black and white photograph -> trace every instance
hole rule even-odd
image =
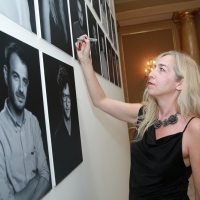
[[[107,50],[107,54],[108,60],[107,58],[108,62],[109,74],[110,80],[113,84],[114,83],[114,79],[113,64],[112,51],[112,47],[108,39],[106,37]]]
[[[112,31],[112,35],[113,43],[116,50],[117,48],[117,44],[116,37],[115,24],[113,16],[111,15]]]
[[[75,84],[73,67],[62,62],[50,56],[43,54],[46,88],[48,107],[49,118],[51,135],[53,155],[54,165],[56,184],[60,182],[70,173],[83,161],[80,134],[78,114],[77,105]]]
[[[106,5],[107,17],[107,21],[108,33],[109,37],[111,40],[112,42],[112,25],[111,22],[112,24],[111,20],[111,16],[110,9],[106,0]]]
[[[93,7],[96,13],[100,20],[100,13],[99,0],[92,0]]]
[[[0,74],[0,128],[0,195],[1,199],[40,199],[51,189],[51,185],[48,150],[46,130],[41,81],[39,58],[39,51],[32,47],[0,31],[0,65],[1,67]]]
[[[116,53],[116,66],[117,72],[118,82],[118,86],[121,87],[121,79],[120,72],[119,63],[119,59]]]
[[[36,28],[35,13],[34,4],[34,0],[0,0],[0,13],[2,14],[11,20],[20,25],[26,29],[32,32],[36,33]]]
[[[108,67],[107,58],[106,49],[105,36],[102,30],[98,24],[99,41],[100,47],[100,58],[101,62],[102,76],[108,80],[109,80],[109,76]]]
[[[87,26],[86,18],[85,5],[85,1],[83,0],[69,0],[70,4],[71,16],[72,32],[73,36],[74,54],[76,59],[77,59],[75,43],[80,36],[85,34],[88,35]]]
[[[98,35],[97,28],[97,24],[95,19],[92,13],[88,7],[87,8],[88,24],[89,32],[89,36],[90,38],[94,38],[98,40],[95,42],[91,42],[91,54],[92,62],[94,69],[94,71],[101,75],[101,69],[100,57],[99,46]]]
[[[72,56],[72,44],[70,32],[69,18],[68,9],[68,4],[66,0],[38,0],[39,5],[40,19],[41,26],[42,38],[60,49],[68,54]]]
[[[118,86],[118,80],[117,69],[117,65],[116,60],[117,62],[116,58],[116,54],[113,48],[112,49],[112,63],[113,67],[114,81],[115,85]]]
[[[106,0],[100,0],[100,8],[101,18],[101,22],[107,34],[108,29],[107,28],[107,24],[106,9]]]

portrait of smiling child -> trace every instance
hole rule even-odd
[[[145,90],[144,90],[142,103],[127,103],[107,98],[95,75],[90,57],[90,42],[87,35],[82,35],[83,41],[77,41],[76,44],[78,58],[81,65],[91,99],[94,106],[116,118],[125,122],[133,123],[136,129],[130,148],[131,164],[130,169],[129,200],[189,200],[187,193],[188,189],[188,180],[192,173],[194,183],[195,193],[195,200],[200,199],[200,118],[200,92],[199,88],[200,82],[200,72],[198,64],[188,55],[184,53],[175,51],[164,52],[157,57],[154,69],[149,74]]]

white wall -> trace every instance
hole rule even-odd
[[[128,199],[129,171],[130,165],[129,142],[127,124],[112,117],[93,107],[89,96],[87,90],[81,68],[77,61],[65,53],[59,50],[54,46],[49,44],[38,36],[28,31],[12,21],[0,14],[0,30],[38,49],[43,52],[64,62],[74,67],[75,80],[77,99],[81,137],[83,158],[83,162],[58,185],[51,190],[43,199],[46,200],[54,200],[56,199],[63,200],[67,199],[72,200],[124,200]],[[122,101],[124,101],[123,89],[116,86],[98,75],[97,77],[107,96]],[[110,5],[114,1],[110,0]]]

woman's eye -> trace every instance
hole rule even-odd
[[[164,68],[160,67],[160,71],[165,71]]]

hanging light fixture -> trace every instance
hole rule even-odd
[[[148,76],[151,71],[153,70],[155,63],[155,61],[151,59],[149,59],[149,61],[147,63],[147,68],[145,70],[145,76]]]

